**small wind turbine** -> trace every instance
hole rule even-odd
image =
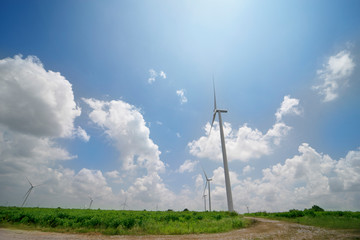
[[[123,206],[123,209],[124,211],[127,206],[127,197],[125,197],[125,201],[124,202],[121,206]]]
[[[247,211],[249,214],[249,208],[246,204]]]
[[[93,198],[90,196],[88,196],[90,200],[89,208],[87,209],[91,209],[92,204],[93,202]]]
[[[210,135],[212,127],[216,117],[216,114],[218,114],[219,118],[220,135],[222,148],[223,161],[224,167],[225,181],[227,197],[228,209],[229,213],[234,211],[233,204],[231,187],[228,164],[226,150],[224,135],[221,113],[227,113],[227,110],[221,110],[217,108],[216,103],[216,97],[214,79],[213,79],[214,99],[214,106],[213,117],[209,134]]]
[[[211,202],[210,187],[210,181],[212,181],[212,179],[208,178],[206,172],[204,170],[203,168],[203,170],[206,180],[206,185],[205,183],[204,193],[206,188],[208,185],[208,189],[209,203],[209,210],[211,213]]]
[[[24,200],[21,207],[23,207],[25,204],[32,190],[36,187],[40,186],[42,184],[38,185],[34,185],[36,186],[32,185],[32,184],[27,177],[26,178],[30,185],[30,188],[29,189],[24,196],[25,199]]]

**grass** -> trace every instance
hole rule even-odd
[[[353,229],[360,230],[360,212],[340,211],[315,211],[311,209],[306,209],[303,211],[294,209],[287,212],[276,212],[274,213],[260,212],[248,214],[245,214],[245,216],[263,217],[278,220],[283,220],[302,224],[312,226],[320,227],[330,229]]]
[[[214,233],[225,232],[245,227],[251,223],[236,213],[222,212],[194,212],[188,211],[178,212],[168,211],[164,212],[132,211],[100,210],[78,209],[27,208],[9,207],[0,207],[0,226],[3,227],[19,228],[29,230],[34,230],[64,232],[93,233],[100,233],[110,235],[141,235],[154,234],[158,235],[167,234]]]

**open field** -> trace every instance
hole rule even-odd
[[[175,240],[216,240],[220,239],[229,240],[237,240],[272,239],[280,240],[284,239],[301,240],[309,239],[322,240],[326,239],[351,240],[360,239],[360,234],[359,230],[332,230],[316,227],[306,226],[299,224],[281,221],[257,218],[250,218],[251,221],[255,220],[256,222],[247,228],[243,228],[224,233],[204,234],[172,235],[148,235],[144,236],[126,235],[122,235],[110,236],[93,233],[80,234],[66,233],[43,232],[37,231],[28,231],[16,229],[8,229],[0,228],[0,240],[16,239],[19,240],[77,240],[128,240],[137,240],[141,239],[160,240],[170,239]]]
[[[169,211],[163,212],[133,211],[100,210],[80,209],[68,209],[34,208],[0,207],[0,226],[29,230],[35,230],[61,232],[84,233],[98,233],[110,235],[143,235],[154,234],[158,235],[165,234],[215,233],[225,232],[245,227],[250,221],[235,213],[221,212],[192,212],[188,211],[178,212]]]
[[[306,209],[303,211],[294,209],[287,212],[276,212],[274,213],[260,212],[245,214],[247,216],[257,217],[261,217],[298,223],[306,225],[326,228],[331,229],[356,229],[360,230],[360,212],[340,211],[317,211],[313,209]]]

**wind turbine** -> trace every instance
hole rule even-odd
[[[30,185],[30,188],[29,189],[24,196],[25,199],[24,200],[21,207],[22,207],[26,204],[25,203],[27,200],[32,190],[36,187],[40,186],[42,184],[38,185],[34,185],[36,186],[32,185],[32,184],[27,177],[26,178]]]
[[[93,198],[90,196],[88,196],[90,200],[89,208],[87,209],[91,209],[92,204],[93,202]]]
[[[223,161],[224,167],[225,181],[227,197],[228,209],[229,213],[234,211],[232,197],[231,185],[230,181],[228,165],[226,150],[224,135],[222,122],[221,113],[227,113],[227,110],[221,110],[217,108],[216,101],[216,97],[214,80],[213,79],[214,99],[214,106],[213,117],[211,125],[211,127],[209,135],[210,135],[212,127],[216,117],[216,114],[218,114],[219,120],[220,134],[222,149]]]
[[[203,168],[203,170],[206,180],[206,185],[205,183],[204,193],[206,188],[208,185],[208,189],[209,203],[209,210],[211,213],[211,202],[210,187],[210,181],[212,181],[212,179],[209,179],[207,176],[206,172],[204,170]]]
[[[204,197],[204,201],[205,213],[206,211],[206,196],[208,195],[205,194],[205,190],[204,188],[203,199]],[[205,188],[206,188],[206,187],[205,186]]]

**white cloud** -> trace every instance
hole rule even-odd
[[[176,93],[180,98],[180,103],[183,104],[187,102],[188,100],[185,95],[185,90],[183,89],[179,89],[181,90],[177,90]]]
[[[251,165],[248,165],[244,167],[242,172],[243,172],[244,175],[249,173],[255,169],[256,168],[249,166]]]
[[[165,165],[160,159],[160,152],[157,145],[150,139],[150,131],[140,111],[134,106],[120,100],[106,101],[102,101],[94,99],[83,99],[92,109],[89,115],[90,119],[104,130],[106,134],[120,153],[120,159],[123,171],[121,177],[126,180],[126,184],[130,187],[121,191],[127,196],[132,208],[140,207],[150,209],[155,209],[155,205],[159,204],[166,207],[176,206],[175,194],[167,188],[159,174],[165,171]]]
[[[114,142],[114,144],[121,154],[121,162],[122,160],[124,170],[133,170],[139,167],[145,168],[150,172],[161,172],[165,170],[164,164],[160,159],[160,152],[157,145],[149,138],[150,132],[142,115],[136,107],[120,100],[104,101],[93,99],[82,99],[93,109],[89,116],[92,121],[103,128],[108,137]]]
[[[180,132],[179,134],[177,131],[176,136],[179,138],[181,138]]]
[[[167,77],[165,72],[164,71],[160,71],[160,74],[159,72],[160,77],[163,77],[161,78],[166,79],[166,77]]]
[[[112,195],[112,191],[110,187],[107,184],[105,177],[103,176],[101,171],[97,170],[91,170],[84,168],[83,169],[82,168],[76,176],[75,174],[72,184],[74,188],[77,192],[79,195],[79,193],[85,195],[90,195],[97,198],[106,197]]]
[[[314,90],[317,90],[318,93],[324,97],[323,101],[327,102],[335,100],[338,96],[339,89],[346,86],[349,78],[353,72],[354,68],[355,68],[355,64],[353,60],[349,51],[344,50],[333,56],[329,58],[327,63],[323,65],[323,68],[317,71],[318,78],[323,82],[319,85],[313,87]]]
[[[45,70],[39,59],[32,56],[23,59],[20,55],[13,58],[0,59],[0,188],[0,202],[8,201],[15,205],[21,205],[23,200],[22,196],[28,188],[27,176],[35,184],[44,184],[33,190],[37,193],[30,195],[26,206],[34,206],[38,205],[55,207],[60,206],[83,207],[84,200],[90,192],[97,192],[101,195],[106,195],[111,200],[113,196],[100,171],[83,169],[77,174],[71,169],[64,168],[59,164],[63,161],[77,158],[58,144],[56,140],[63,137],[79,137],[86,141],[90,138],[81,127],[74,128],[74,119],[81,114],[80,108],[76,106],[71,85],[60,73]]]
[[[193,172],[195,167],[198,163],[200,161],[195,161],[187,160],[179,167],[178,171],[181,173],[188,172]]]
[[[58,138],[67,137],[78,137],[86,141],[90,140],[88,134],[80,127],[74,128],[74,119],[80,115],[80,109],[75,104],[71,85],[61,74],[45,70],[39,60],[35,57],[22,58],[18,57],[0,60],[0,193],[0,202],[8,201],[15,205],[21,205],[23,195],[28,188],[27,176],[34,184],[45,183],[34,190],[37,194],[33,194],[28,198],[27,206],[62,207],[74,207],[83,208],[89,201],[88,196],[92,195],[94,199],[93,207],[110,208],[119,208],[119,199],[123,199],[125,195],[129,197],[129,201],[134,202],[133,209],[153,207],[155,201],[164,207],[177,207],[175,194],[170,191],[163,182],[159,174],[166,169],[159,157],[160,152],[149,136],[150,133],[140,112],[133,106],[122,101],[113,101],[105,102],[92,99],[85,99],[91,108],[90,119],[103,128],[106,134],[120,152],[124,165],[124,170],[136,170],[121,172],[115,170],[104,174],[114,184],[126,178],[125,185],[116,196],[101,171],[84,168],[78,172],[61,166],[62,161],[77,158],[56,142]],[[189,196],[182,196],[180,201],[189,202]],[[149,190],[144,195],[144,188]]]
[[[213,170],[212,183],[219,186],[225,187],[225,181],[224,172],[224,168],[222,167],[218,167],[217,169]],[[230,181],[232,186],[234,186],[240,183],[239,179],[238,181],[238,176],[236,172],[229,170]]]
[[[148,79],[148,83],[151,84],[157,80],[155,79],[159,76],[164,79],[168,78],[167,77],[165,72],[164,71],[160,71],[158,74],[154,69],[150,69],[149,71],[149,75],[150,75]]]
[[[204,181],[205,181],[202,176],[201,174],[197,174],[195,177],[195,186],[197,189],[201,189],[204,185]]]
[[[75,131],[74,135],[78,136],[81,139],[86,142],[88,142],[90,140],[90,136],[86,133],[86,131],[79,126],[78,127]]]
[[[245,124],[237,129],[233,130],[230,123],[224,122],[224,135],[226,143],[227,155],[229,161],[238,160],[245,162],[249,161],[251,159],[261,158],[262,156],[271,154],[275,146],[280,144],[280,141],[287,135],[291,128],[284,123],[280,121],[283,115],[296,112],[300,110],[294,110],[298,104],[298,100],[290,98],[286,96],[281,108],[277,112],[280,117],[279,119],[265,134],[257,129],[252,129]],[[188,143],[189,150],[192,155],[202,158],[208,158],[213,160],[222,161],[222,155],[220,137],[220,130],[218,122],[214,122],[213,128],[210,135],[210,123],[207,123],[204,129],[205,131],[205,136],[203,136],[198,139]],[[289,100],[291,102],[295,101],[297,104],[291,103],[289,105]]]
[[[148,83],[150,84],[154,82],[155,82],[157,75],[156,71],[154,69],[150,69],[149,71],[150,77],[148,79]]]
[[[287,96],[285,96],[280,108],[279,108],[275,114],[277,121],[281,121],[283,116],[289,114],[300,115],[302,111],[300,110],[299,105],[299,99],[291,98],[290,97],[288,94]]]
[[[0,124],[4,125],[11,130],[21,133],[42,137],[70,137],[73,135],[74,123],[74,119],[80,115],[81,111],[75,102],[71,84],[60,73],[45,70],[39,59],[34,56],[30,56],[24,59],[19,55],[12,58],[7,58],[0,60]]]
[[[105,174],[107,177],[115,179],[120,177],[120,173],[116,170],[111,171],[105,173]]]
[[[318,152],[307,144],[304,143],[298,148],[300,154],[286,160],[283,164],[279,163],[271,167],[264,169],[262,178],[253,180],[249,178],[243,180],[233,188],[234,204],[246,212],[244,203],[249,204],[252,211],[282,211],[295,208],[300,209],[307,208],[315,204],[327,209],[357,210],[359,207],[360,194],[360,151],[349,151],[345,158],[334,160],[329,156]]]

